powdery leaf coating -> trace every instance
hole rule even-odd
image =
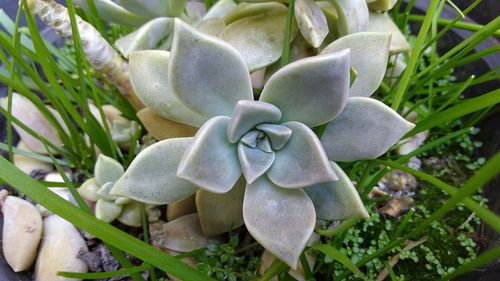
[[[122,55],[127,58],[133,51],[156,49],[161,41],[166,41],[167,46],[171,42],[174,22],[172,18],[160,17],[161,18],[156,18],[148,22],[135,31],[122,37],[115,41],[115,45]]]
[[[193,139],[193,142],[187,148],[177,168],[177,176],[188,181],[197,186],[211,192],[218,193],[224,193],[230,190],[238,180],[242,172],[237,154],[237,145],[231,143],[227,140],[226,133],[230,118],[223,116],[217,116],[207,121],[199,130]]]
[[[185,6],[186,0],[148,0],[144,1],[130,0],[120,0],[120,4],[126,9],[136,14],[150,17],[167,16],[172,17],[179,16],[183,11]]]
[[[228,232],[244,224],[242,211],[243,205],[243,200],[246,184],[244,177],[241,177],[229,192],[221,194],[212,193],[201,189],[196,193],[196,208],[198,211],[198,215],[203,233],[209,237]]]
[[[115,184],[111,192],[113,194],[128,197],[141,202],[160,205],[167,204],[186,198],[195,193],[198,187],[176,176],[177,167],[186,148],[192,142],[192,138],[176,138],[158,142],[148,147],[139,154],[133,161],[123,176]]]
[[[382,155],[414,127],[413,123],[407,121],[386,105],[373,99],[364,97],[353,97],[349,99],[345,108],[341,115],[328,124],[321,138],[321,142],[329,158],[334,161],[351,161],[373,159]]]
[[[114,159],[104,155],[100,154],[96,162],[94,170],[95,178],[97,183],[102,186],[103,185],[110,182],[114,182],[118,180],[124,173],[124,169],[120,163]]]
[[[339,38],[323,49],[320,55],[324,55],[346,49],[350,49],[351,53],[351,66],[357,71],[357,76],[350,89],[350,96],[371,96],[380,85],[384,77],[387,66],[389,55],[389,49],[391,37],[390,33],[360,32]]]
[[[302,189],[285,189],[275,185],[265,177],[261,177],[252,184],[247,185],[244,198],[243,209],[243,213],[245,224],[249,232],[257,241],[274,255],[283,261],[293,269],[297,268],[298,259],[314,229],[316,217],[313,203],[307,195]]]
[[[142,16],[131,12],[122,7],[111,0],[94,0],[95,5],[99,13],[99,17],[104,20],[124,25],[133,26],[139,26],[143,24],[148,21],[149,17]],[[88,0],[75,0],[74,3],[89,13]]]
[[[315,48],[319,47],[328,34],[328,24],[325,16],[318,5],[312,0],[296,0],[294,7],[296,20],[299,27],[301,33],[307,42],[311,44]]]
[[[237,103],[235,107],[233,116],[230,121],[227,130],[227,135],[228,139],[231,143],[235,143],[251,129],[261,123],[274,123],[280,120],[282,113],[275,105],[268,103],[255,101],[243,100]]]
[[[247,182],[250,183],[254,182],[254,181],[265,173],[273,163],[275,158],[275,152],[266,152],[257,147],[252,148],[243,143],[238,143],[238,154],[243,174]]]
[[[338,22],[338,32],[340,36],[344,36],[350,34],[366,31],[366,29],[368,24],[369,16],[368,6],[367,5],[366,0],[333,0],[329,2],[331,2],[334,6],[337,12],[339,21]]]
[[[348,177],[337,164],[331,162],[332,167],[340,180],[324,183],[323,183],[304,188],[304,190],[309,196],[314,204],[317,218],[325,220],[345,220],[352,216],[357,216],[365,218],[368,218],[369,216],[364,206],[356,189]]]
[[[227,14],[237,6],[236,2],[232,0],[219,0],[211,7],[203,17],[202,20],[215,19],[220,19],[224,18]]]
[[[281,3],[275,2],[266,2],[264,3],[241,3],[224,16],[224,21],[228,24],[241,19],[254,16],[265,14],[270,15],[268,14],[283,13],[287,11],[287,7]]]
[[[347,100],[349,91],[350,75],[349,50],[342,50],[338,52],[333,52],[323,56],[317,56],[299,60],[284,67],[270,77],[261,94],[260,101],[272,103],[282,110],[282,121],[298,121],[311,127],[317,126],[328,122],[337,116],[343,109]]]
[[[289,128],[281,125],[271,124],[261,124],[255,127],[257,129],[265,133],[268,137],[270,141],[273,150],[278,150],[282,148],[288,141],[291,136],[292,132]]]
[[[239,100],[254,100],[248,70],[240,54],[227,43],[216,38],[202,33],[178,19],[175,19],[174,34],[170,59],[168,65],[168,78],[173,91],[177,98],[188,107],[204,116],[209,117],[224,115],[231,116],[235,105]]]
[[[368,28],[367,29],[368,32],[376,32],[391,33],[390,51],[390,55],[392,55],[407,51],[409,51],[411,48],[405,37],[400,30],[388,15],[389,14],[382,13],[370,12]]]
[[[208,118],[203,116],[184,105],[174,93],[168,79],[168,66],[170,57],[170,53],[166,51],[153,50],[133,52],[130,56],[129,64],[130,70],[130,80],[136,94],[143,104],[161,116],[167,119],[195,127],[201,126]]]
[[[199,220],[197,214],[190,214],[178,218],[167,223],[151,225],[153,245],[156,247],[164,248],[180,252],[187,252],[202,248],[207,246],[208,242],[201,229]]]
[[[323,182],[338,180],[332,168],[320,142],[314,133],[306,125],[293,121],[282,124],[292,130],[292,135],[286,145],[281,149],[276,152],[276,157],[273,164],[267,172],[270,180],[278,186],[285,188],[300,188]]]
[[[245,18],[235,21],[227,26],[220,35],[220,38],[226,41],[234,47],[242,56],[250,72],[254,71],[267,66],[278,60],[282,54],[282,46],[284,38],[284,33],[287,13],[285,12],[268,15],[262,15]]]
[[[191,137],[195,135],[198,129],[198,128],[187,125],[170,120],[162,117],[152,110],[148,108],[145,108],[137,112],[137,116],[146,129],[155,139],[160,140],[179,137]]]

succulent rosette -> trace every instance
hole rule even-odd
[[[141,101],[150,109],[169,120],[169,125],[174,132],[185,126],[200,127],[194,137],[174,138],[163,140],[143,150],[113,187],[110,193],[157,205],[169,204],[186,198],[196,193],[196,204],[202,229],[207,236],[220,234],[244,224],[255,239],[268,250],[293,268],[297,266],[298,259],[314,229],[316,219],[341,220],[354,215],[366,217],[367,213],[354,186],[338,165],[330,161],[350,161],[376,158],[384,153],[412,128],[413,124],[408,122],[384,104],[368,97],[377,89],[383,77],[388,58],[390,35],[368,32],[361,38],[344,37],[327,46],[320,55],[299,60],[282,68],[269,78],[258,100],[254,100],[248,68],[240,54],[226,42],[200,32],[179,20],[175,20],[174,33],[171,52],[152,50],[132,53],[130,57],[130,73],[132,84]],[[310,129],[324,124],[327,124],[321,139]],[[350,67],[356,69],[358,75],[350,87]]]

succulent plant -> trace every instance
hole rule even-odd
[[[208,236],[225,232],[244,223],[253,237],[272,253],[295,269],[299,256],[313,231],[317,217],[330,220],[341,220],[353,215],[368,216],[366,211],[353,185],[340,167],[331,161],[350,161],[375,158],[383,154],[414,126],[382,103],[367,97],[375,91],[384,75],[388,55],[390,36],[384,34],[366,33],[364,37],[359,37],[349,50],[350,37],[326,48],[323,54],[297,61],[282,68],[269,79],[258,100],[254,100],[247,67],[239,53],[225,42],[202,33],[179,20],[175,20],[172,51],[144,51],[133,53],[130,58],[131,82],[137,94],[145,105],[167,119],[173,120],[170,126],[202,126],[194,137],[167,139],[152,145],[141,152],[109,193],[152,204],[169,204],[196,194],[196,203],[202,229]],[[326,128],[320,140],[311,129],[324,123]],[[355,67],[359,75],[350,89],[350,67]],[[381,49],[374,54],[360,52],[361,45]]]
[[[101,154],[96,163],[94,171],[95,177],[89,179],[82,184],[78,191],[83,198],[89,201],[96,203],[95,208],[95,217],[109,223],[116,219],[127,225],[136,227],[141,225],[141,218],[140,203],[134,201],[129,198],[113,195],[109,193],[115,182],[123,175],[124,170],[119,162],[111,158]]]
[[[106,0],[94,0],[95,5],[101,18],[113,22],[125,25],[134,26],[138,26],[153,18],[160,17],[179,17],[185,8],[186,0],[122,0],[118,1]],[[75,3],[89,12],[90,9],[87,1],[81,0],[76,0]]]

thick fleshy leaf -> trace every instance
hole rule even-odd
[[[253,96],[249,74],[241,55],[227,43],[214,37],[202,33],[176,18],[175,23],[171,55],[168,67],[168,76],[174,94],[188,107],[205,116],[210,117],[223,115],[231,116],[238,100],[253,100]]]
[[[112,194],[128,197],[142,202],[160,205],[168,204],[186,198],[195,193],[198,188],[189,182],[177,177],[176,174],[177,167],[186,148],[192,142],[192,138],[175,138],[158,142],[144,149],[133,161],[123,176],[116,183],[111,191]]]
[[[320,46],[326,37],[328,33],[328,26],[327,21],[325,16],[318,5],[312,0],[296,0],[294,7],[296,20],[300,31],[303,36],[312,46],[316,48]]]
[[[183,216],[167,223],[160,223],[150,226],[153,239],[153,246],[163,248],[181,252],[187,252],[207,246],[208,242],[204,236],[200,227],[200,223],[197,214],[188,214],[190,215]]]
[[[263,133],[258,130],[252,130],[245,134],[240,140],[243,143],[252,148],[255,148],[257,145],[257,140],[260,134],[262,134]]]
[[[390,44],[390,55],[392,55],[407,51],[409,51],[411,48],[408,42],[405,37],[400,30],[388,15],[389,14],[381,13],[370,12],[370,18],[368,27],[367,32],[377,32],[390,33],[392,34]]]
[[[215,19],[221,19],[225,17],[230,11],[234,9],[237,5],[234,0],[219,0],[211,7],[203,17],[202,20]]]
[[[130,26],[138,26],[143,24],[151,18],[132,13],[125,9],[111,0],[94,0],[100,18],[104,20],[113,22],[119,24]],[[74,3],[89,13],[90,10],[88,6],[87,0],[75,0]]]
[[[243,199],[245,191],[246,182],[244,177],[241,177],[229,192],[221,194],[212,193],[204,190],[199,190],[196,194],[196,207],[198,211],[198,215],[203,233],[209,237],[228,232],[244,224],[242,212],[243,204]]]
[[[237,154],[237,145],[233,144],[228,141],[226,132],[230,117],[218,116],[209,120],[202,126],[194,137],[192,143],[186,150],[177,168],[177,176],[186,180],[208,191],[216,193],[224,193],[230,190],[235,184],[242,173]]]
[[[266,84],[260,96],[260,101],[272,103],[282,110],[282,121],[298,121],[312,127],[328,122],[337,116],[343,109],[348,98],[350,77],[349,50],[344,50],[332,53],[325,56],[317,56],[303,59],[290,64],[282,68],[272,76]]]
[[[194,136],[198,128],[176,122],[162,117],[152,110],[148,108],[145,108],[136,113],[138,117],[146,129],[155,139],[160,140],[179,137],[190,137]]]
[[[284,189],[274,184],[266,177],[262,177],[252,184],[247,185],[244,198],[243,207],[243,215],[246,227],[252,236],[265,248],[277,257],[294,269],[297,267],[299,257],[313,231],[315,225],[316,217],[313,203],[304,191],[300,189]]]
[[[57,146],[62,146],[63,143],[56,130],[52,125],[30,100],[20,94],[14,93],[12,96],[12,116],[14,117],[50,142]],[[44,144],[36,138],[13,123],[13,126],[20,137],[31,150],[38,153],[47,154]],[[7,110],[8,102],[8,97],[0,98],[0,106]],[[54,109],[49,109],[54,115],[55,119],[60,119],[59,115]]]
[[[234,47],[243,57],[250,72],[254,71],[269,65],[278,60],[282,54],[282,46],[284,38],[284,33],[287,14],[284,12],[268,15],[261,15],[242,19],[229,24],[220,35],[220,38],[226,41]]]
[[[268,137],[266,136],[265,136],[260,139],[257,140],[257,148],[258,148],[263,151],[268,153],[272,153],[273,151],[271,145],[271,144]]]
[[[369,13],[367,4],[365,0],[332,0],[330,1],[336,9],[338,16],[338,32],[340,36],[344,36],[350,34],[366,31],[369,19]]]
[[[166,215],[167,217],[167,221],[171,221],[175,219],[186,215],[195,213],[197,212],[195,202],[195,195],[194,195],[182,200],[171,203],[167,205]]]
[[[393,110],[379,101],[370,98],[362,97],[353,97],[349,99],[343,113],[333,121],[329,123],[324,132],[321,141],[329,158],[334,161],[351,161],[377,158],[383,154],[413,128],[414,124],[405,120]]]
[[[352,216],[357,216],[365,218],[369,217],[369,216],[365,208],[355,187],[349,178],[335,162],[331,162],[332,167],[340,180],[314,185],[303,189],[309,196],[314,204],[317,218],[327,220],[344,220]]]
[[[239,142],[238,147],[238,154],[243,174],[245,178],[248,183],[252,183],[266,172],[273,163],[275,158],[275,153],[271,151],[270,153],[263,151],[257,147],[253,148]]]
[[[159,48],[166,45],[159,43],[167,41],[171,41],[171,36],[173,32],[173,26],[174,22],[172,18],[161,17],[152,20],[143,25],[135,31],[125,36],[118,39],[114,44],[124,57],[128,57],[133,51],[157,49],[161,49]]]
[[[270,14],[286,12],[287,8],[286,6],[280,3],[274,2],[267,2],[263,3],[240,3],[237,7],[232,10],[224,17],[224,21],[229,24],[240,19],[265,14],[270,15]]]
[[[120,0],[120,4],[126,9],[134,13],[135,14],[152,17],[165,16],[174,17],[180,15],[184,9],[186,0],[144,0],[140,1],[134,0]]]
[[[113,221],[117,218],[118,218],[122,211],[123,207],[122,205],[118,205],[112,202],[107,201],[103,199],[99,199],[96,204],[95,209],[95,217],[108,223],[109,223]]]
[[[242,100],[237,103],[235,107],[233,116],[227,128],[227,134],[228,140],[232,143],[238,142],[241,137],[258,124],[266,122],[273,123],[279,121],[282,115],[280,109],[275,106],[275,105],[268,103],[256,101]]]
[[[257,129],[265,133],[268,137],[270,141],[272,148],[272,149],[277,150],[281,149],[288,141],[291,136],[292,132],[289,128],[281,125],[273,124],[261,124],[255,127],[257,128]]]
[[[121,216],[118,216],[117,220],[126,225],[134,227],[138,227],[142,225],[141,212],[141,206],[139,202],[134,201],[124,206],[120,215]]]
[[[312,130],[302,123],[292,121],[282,124],[292,130],[292,136],[284,147],[276,152],[276,158],[272,166],[267,172],[270,180],[275,184],[281,187],[288,188],[300,188],[323,182],[338,180],[332,168],[320,142]]]
[[[350,96],[368,96],[372,95],[382,82],[387,66],[389,55],[389,50],[391,37],[389,33],[360,32],[339,38],[326,47],[320,54],[322,55],[346,49],[350,49],[351,53],[350,60],[351,65],[357,72],[357,76],[350,89]]]
[[[96,181],[99,185],[104,185],[105,183],[112,182],[112,183],[118,180],[124,173],[124,169],[120,163],[114,159],[104,155],[100,154],[95,164],[94,173]]]
[[[99,200],[101,196],[97,193],[100,188],[99,184],[96,182],[95,178],[89,178],[82,184],[78,190],[79,194],[85,199],[89,201],[95,202]]]
[[[173,93],[169,83],[167,74],[168,72],[169,52],[156,50],[150,50],[135,52],[130,55],[129,65],[131,82],[135,92],[141,101],[149,108],[165,118],[181,123],[197,127],[201,126],[208,118],[201,115],[185,106]]]
[[[221,19],[207,19],[209,20],[204,20],[197,23],[196,28],[200,31],[206,34],[216,37],[218,37],[222,31],[223,31],[226,26],[225,22]]]
[[[369,9],[373,11],[387,11],[393,8],[394,6],[397,2],[397,0],[375,0],[377,1],[372,1],[372,2],[368,4]]]

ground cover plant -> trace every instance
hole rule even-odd
[[[414,2],[376,1],[181,1],[74,1],[66,1],[66,8],[50,0],[22,0],[15,20],[0,12],[0,82],[7,87],[7,97],[2,98],[0,111],[6,120],[6,141],[0,145],[6,157],[1,159],[0,179],[12,193],[2,192],[5,243],[24,245],[19,252],[4,248],[4,254],[15,271],[29,270],[36,257],[35,279],[52,281],[57,277],[83,279],[128,278],[135,280],[205,280],[211,278],[221,280],[346,280],[413,280],[417,270],[420,280],[450,279],[499,258],[498,247],[479,252],[481,241],[478,225],[485,224],[499,232],[500,218],[486,207],[486,199],[480,196],[481,188],[500,172],[499,153],[488,159],[474,155],[476,125],[493,112],[500,99],[499,89],[466,99],[462,94],[471,87],[499,79],[498,68],[458,81],[453,70],[498,52],[498,45],[472,52],[482,41],[499,34],[500,22],[498,16],[485,26],[460,22],[463,17],[482,2],[478,0],[461,12],[451,1],[431,1],[424,17],[411,14]],[[436,46],[453,26],[474,31],[470,37],[440,54]],[[38,17],[69,41],[59,49],[42,37],[34,20]],[[23,236],[12,208],[23,208],[24,222],[34,221],[35,235],[53,237],[43,239],[37,254],[39,239]],[[446,4],[458,10],[456,19],[443,21],[439,16]],[[409,34],[408,21],[421,21],[417,34]],[[52,242],[58,237],[76,238],[59,248]],[[21,17],[27,21],[27,27],[20,26]]]

